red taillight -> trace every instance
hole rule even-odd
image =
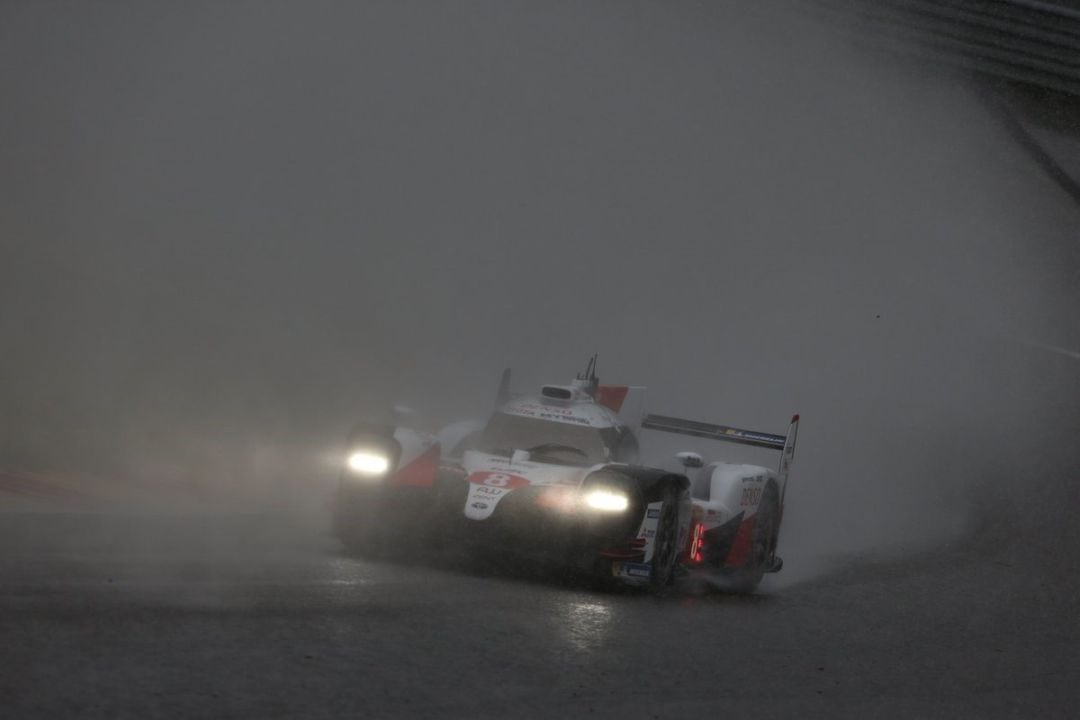
[[[699,520],[695,520],[693,526],[691,536],[691,540],[688,552],[688,560],[692,563],[699,564],[703,562],[704,528],[703,523]]]

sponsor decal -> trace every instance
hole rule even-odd
[[[467,479],[469,484],[469,491],[464,510],[466,517],[473,520],[483,520],[489,518],[499,501],[516,488],[524,487],[530,484],[526,478],[512,473],[499,471],[483,471],[470,474]]]
[[[647,563],[625,562],[618,562],[612,564],[613,575],[621,577],[648,579],[651,577],[651,565]]]
[[[467,477],[469,483],[493,488],[514,489],[525,486],[529,484],[529,480],[521,476],[506,472],[494,471],[475,472]]]
[[[576,416],[556,416],[540,413],[537,417],[544,419],[558,420],[562,422],[573,423],[588,426],[590,425],[589,420],[585,418]]]
[[[552,415],[568,416],[574,414],[570,408],[564,408],[556,406],[551,406],[533,403],[521,403],[510,408],[512,411],[524,413],[532,413],[545,412]]]
[[[762,494],[762,488],[758,487],[752,488],[743,488],[742,495],[740,502],[740,507],[746,507],[755,506],[759,504]]]
[[[785,436],[780,436],[754,431],[738,429],[740,428],[724,427],[722,433],[723,435],[770,444],[775,444],[779,443],[782,445],[786,440]]]
[[[593,425],[587,415],[579,414],[572,408],[526,402],[509,407],[504,411],[509,414],[588,426]]]
[[[655,540],[656,532],[663,502],[653,502],[648,505],[646,509],[646,515],[637,533],[636,537],[644,542],[644,559],[646,563],[651,560],[656,545]]]

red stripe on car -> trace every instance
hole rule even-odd
[[[752,539],[754,526],[756,519],[756,514],[742,521],[737,531],[729,553],[726,559],[725,564],[730,567],[741,567],[745,565],[750,557],[752,546]]]
[[[621,386],[601,385],[597,387],[596,398],[596,402],[610,409],[615,413],[619,413],[627,395],[629,390],[629,386]]]
[[[438,468],[441,453],[440,445],[437,443],[399,470],[393,475],[392,484],[400,486],[406,486],[429,487],[433,486]]]

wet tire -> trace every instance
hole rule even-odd
[[[730,577],[730,590],[740,593],[751,593],[759,586],[767,568],[771,566],[775,553],[779,522],[779,497],[775,486],[770,484],[766,489],[759,505],[754,525],[751,543],[751,557],[746,567],[734,572]]]
[[[664,494],[660,517],[658,519],[649,588],[651,592],[658,594],[663,593],[672,584],[678,556],[678,505],[675,492],[669,488]]]

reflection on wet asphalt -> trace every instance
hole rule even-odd
[[[857,716],[1011,716],[1058,709],[1075,700],[1075,629],[1056,621],[1059,599],[993,561],[964,556],[965,566],[928,560],[866,568],[752,597],[675,593],[663,599],[635,593],[603,593],[553,574],[519,569],[511,577],[446,558],[378,563],[346,555],[319,525],[275,516],[153,517],[6,515],[0,525],[0,698],[13,717],[340,716],[569,716],[666,717],[690,712],[752,711],[759,717],[786,717],[799,713]]]

